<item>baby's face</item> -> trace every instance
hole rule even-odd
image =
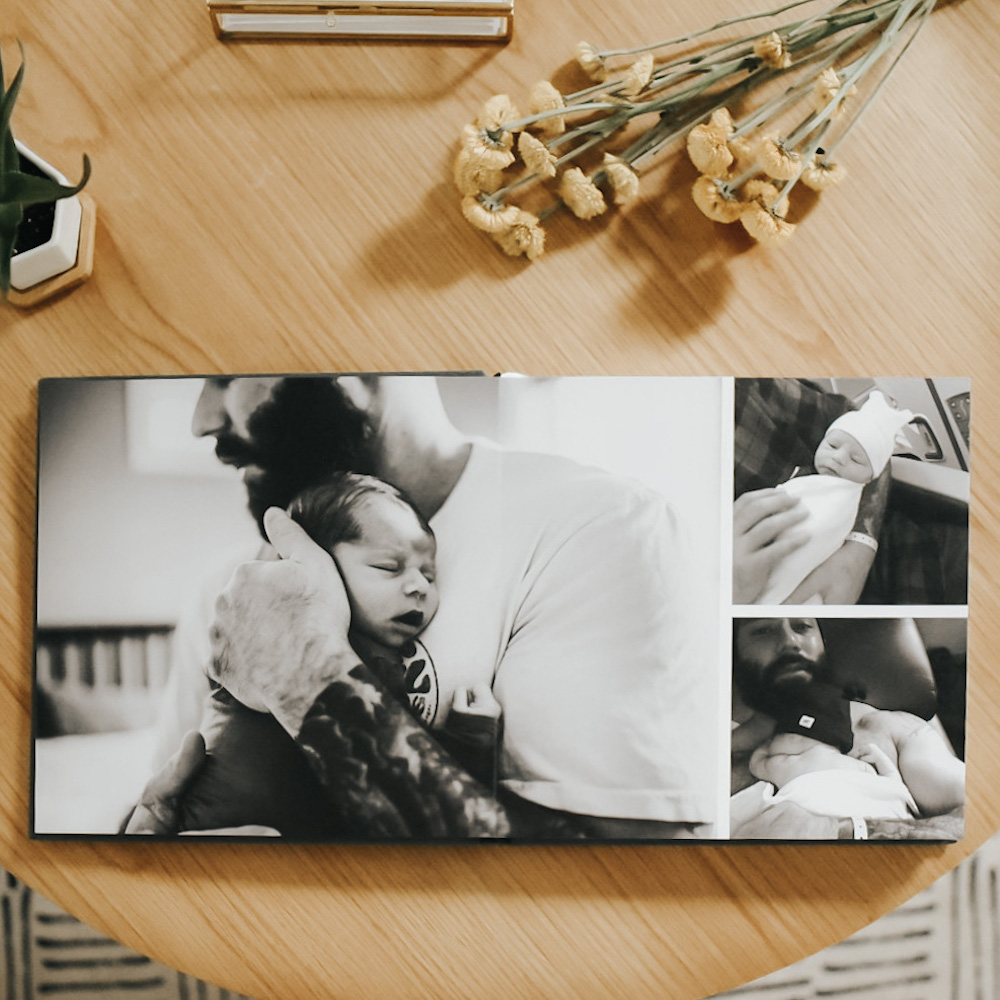
[[[389,648],[399,648],[422,631],[437,612],[439,599],[435,570],[436,543],[433,537],[424,530],[412,509],[404,503],[376,495],[367,499],[357,514],[362,530],[360,538],[335,545],[332,553],[343,577],[352,613],[351,627]]]
[[[858,441],[851,435],[838,428],[828,431],[814,454],[814,466],[818,474],[834,476],[863,484],[869,482],[873,477],[873,470],[867,454]]]

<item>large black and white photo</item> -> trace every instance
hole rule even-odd
[[[33,834],[244,834],[311,840],[634,840],[718,836],[724,822],[726,762],[720,572],[722,386],[715,379],[540,379],[353,375],[144,380],[50,380],[40,385],[38,582]],[[210,449],[180,469],[169,457],[190,432]]]

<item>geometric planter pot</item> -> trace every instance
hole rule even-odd
[[[78,194],[46,204],[27,207],[18,232],[17,251],[11,260],[11,288],[7,299],[14,306],[29,307],[65,292],[86,280],[92,274],[95,225],[95,209],[93,201],[86,195]],[[64,186],[70,183],[59,172],[15,139],[15,144],[20,157],[20,168],[23,172],[48,175]]]

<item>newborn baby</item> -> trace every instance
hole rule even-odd
[[[352,610],[349,643],[391,696],[420,716],[419,692],[406,689],[408,667],[416,671],[421,651],[416,641],[438,609],[435,536],[426,521],[397,489],[374,477],[343,473],[294,499],[288,513],[335,559]],[[208,752],[206,763],[184,795],[182,806],[182,830],[208,830],[252,826],[271,828],[288,837],[318,840],[365,834],[350,829],[332,812],[327,796],[295,742],[268,713],[252,711],[216,685],[210,697],[202,727]],[[501,708],[487,687],[478,686],[470,690],[458,689],[445,726],[434,736],[474,777],[492,786]]]
[[[843,698],[839,690],[829,685],[812,682],[789,694],[782,707],[772,710],[777,719],[775,735],[755,750],[750,759],[750,771],[757,778],[774,786],[764,797],[772,801],[790,801],[814,813],[839,817],[902,818],[918,815],[918,808],[896,765],[883,750],[871,744],[855,752],[849,702]]]
[[[842,546],[852,532],[864,486],[880,475],[888,462],[901,429],[914,418],[912,412],[891,407],[882,393],[875,390],[860,409],[846,413],[832,422],[814,454],[814,474],[793,478],[777,488],[800,500],[807,510],[807,517],[798,527],[808,535],[807,542],[773,567],[767,586],[755,604],[779,604],[785,602],[804,579]]]

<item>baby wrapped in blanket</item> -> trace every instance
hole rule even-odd
[[[843,414],[831,423],[814,456],[815,474],[795,477],[776,487],[800,500],[807,510],[807,517],[798,528],[807,532],[808,540],[774,567],[765,590],[755,604],[779,604],[784,602],[807,576],[840,548],[851,533],[856,519],[860,498],[865,485],[881,474],[893,452],[898,434],[913,418],[911,411],[894,409],[880,391],[872,392],[861,409]]]
[[[822,815],[904,819],[919,814],[919,808],[895,763],[874,743],[855,751],[850,704],[836,687],[818,682],[811,682],[786,695],[781,705],[768,709],[775,715],[775,736],[756,749],[750,760],[751,774],[773,786],[763,792],[765,801],[791,801],[811,812]]]

